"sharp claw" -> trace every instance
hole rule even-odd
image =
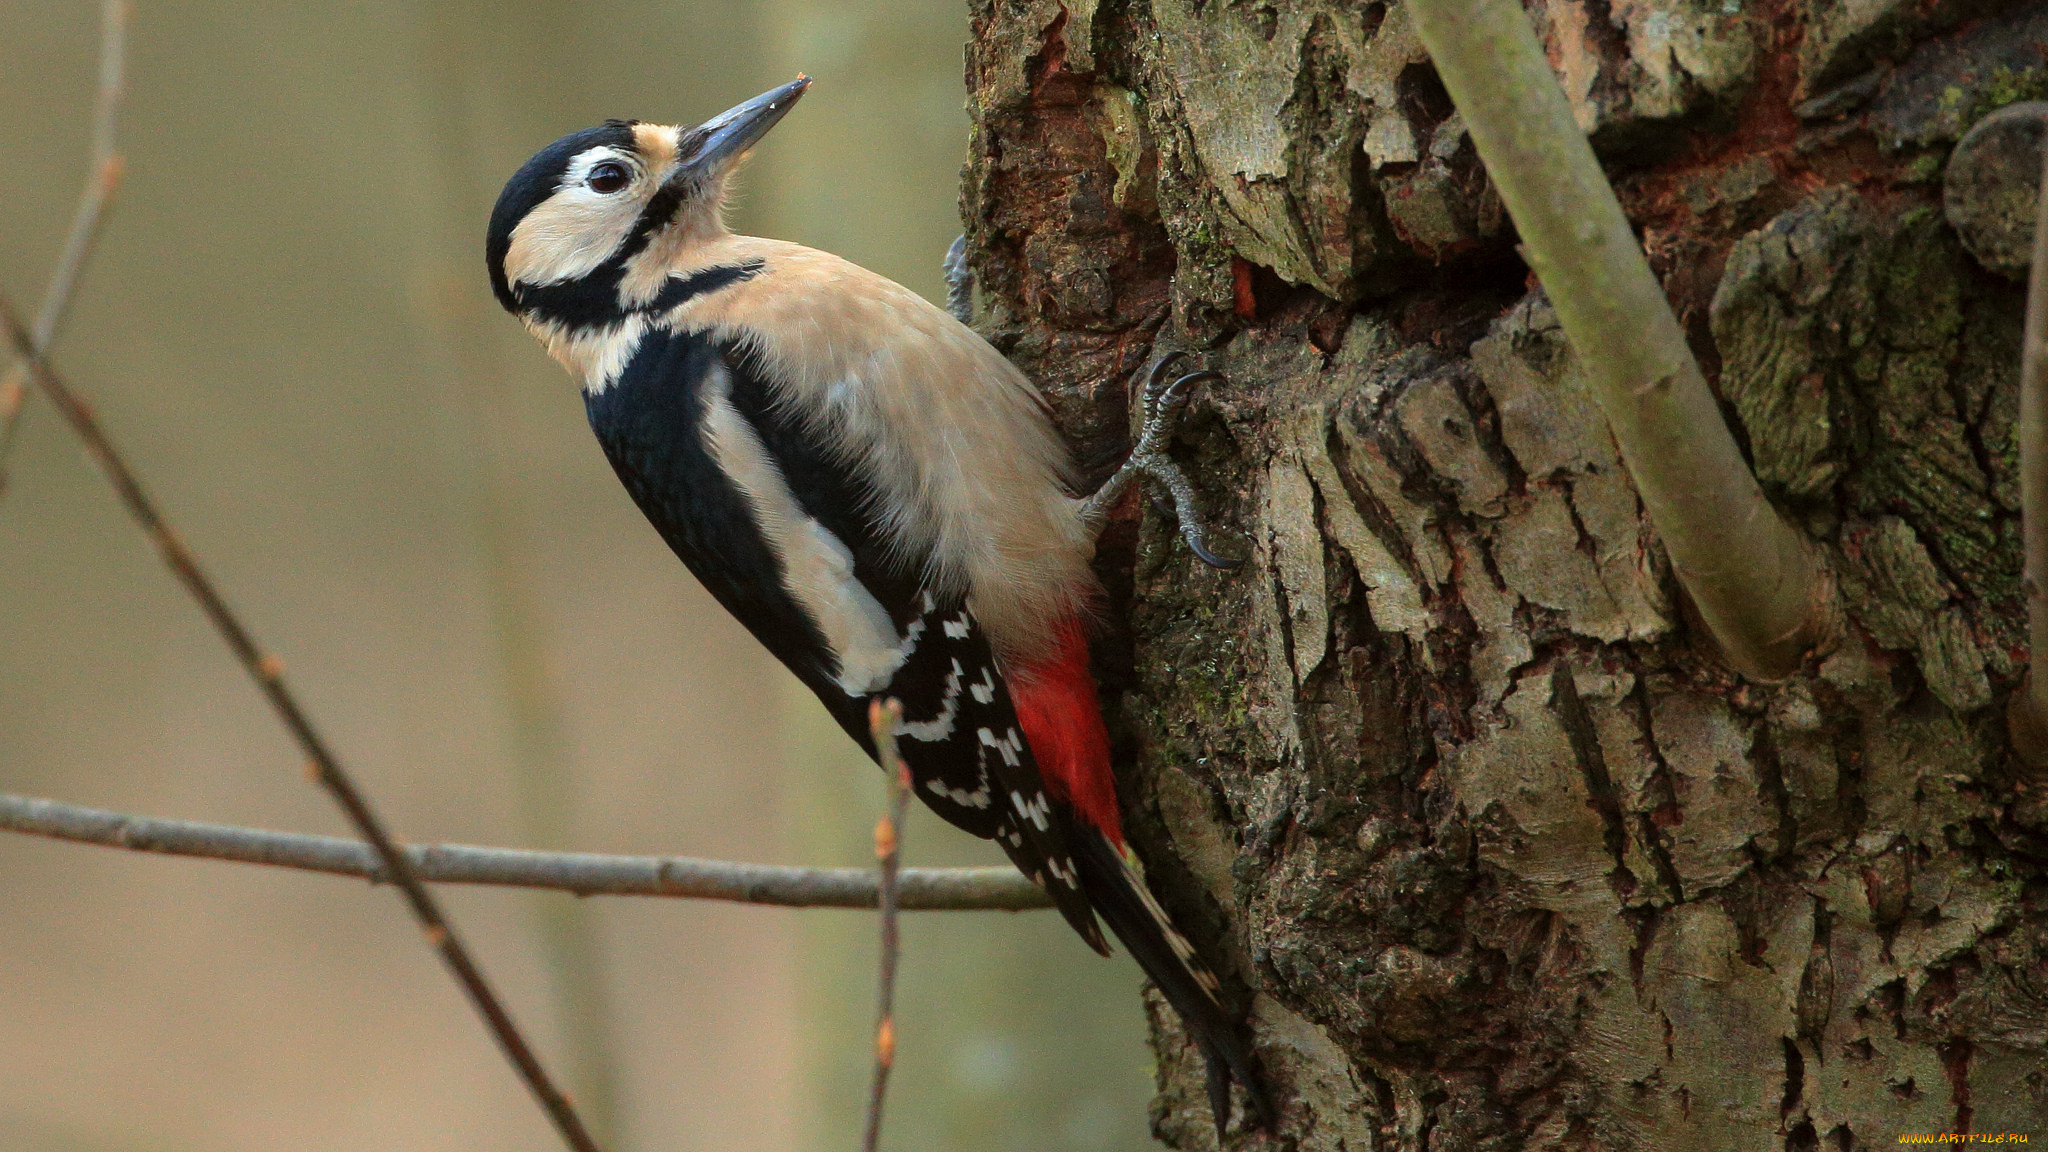
[[[1222,557],[1209,550],[1203,541],[1200,529],[1192,523],[1184,521],[1181,525],[1182,536],[1192,551],[1201,562],[1213,568],[1226,571],[1240,568],[1245,562],[1241,559],[1233,560]]]
[[[1163,378],[1172,365],[1187,358],[1188,353],[1177,349],[1160,353],[1144,370],[1146,388],[1155,387]]]
[[[1082,503],[1083,517],[1097,523],[1106,514],[1108,503],[1137,475],[1149,475],[1167,489],[1172,498],[1171,506],[1148,493],[1148,499],[1161,515],[1173,518],[1194,555],[1209,567],[1225,570],[1239,568],[1244,561],[1226,559],[1209,549],[1194,488],[1164,451],[1177,411],[1195,384],[1225,379],[1219,371],[1203,369],[1185,373],[1168,380],[1174,366],[1187,358],[1187,353],[1176,350],[1159,354],[1132,383],[1142,379],[1142,421],[1137,444],[1122,469],[1096,493]]]
[[[1229,560],[1218,555],[1208,547],[1198,500],[1192,485],[1172,461],[1163,457],[1151,457],[1144,462],[1144,470],[1166,486],[1173,499],[1174,514],[1183,538],[1200,561],[1211,567],[1223,570],[1234,569],[1242,565],[1243,560]]]
[[[1133,451],[1133,456],[1148,456],[1162,453],[1170,437],[1177,413],[1192,386],[1203,381],[1223,379],[1220,373],[1204,370],[1184,374],[1163,385],[1164,370],[1183,354],[1171,353],[1157,361],[1146,385],[1142,420],[1138,442]]]
[[[1144,371],[1144,382],[1142,390],[1145,410],[1149,413],[1156,407],[1158,398],[1162,391],[1171,386],[1166,383],[1166,375],[1174,365],[1187,357],[1187,352],[1175,350],[1163,353],[1154,359]]]
[[[1173,408],[1185,400],[1189,391],[1195,384],[1208,381],[1222,381],[1222,373],[1211,370],[1200,370],[1182,375],[1164,388],[1155,398],[1148,394],[1148,415],[1155,419],[1165,420]]]

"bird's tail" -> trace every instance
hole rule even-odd
[[[1221,1003],[1219,983],[1150,893],[1134,855],[1093,828],[1077,826],[1075,859],[1083,874],[1083,884],[1096,910],[1173,1007],[1206,1059],[1206,1087],[1219,1139],[1231,1116],[1230,1080],[1243,1084],[1253,1116],[1260,1124],[1270,1127],[1274,1112],[1253,1070],[1250,1055],[1236,1021]]]

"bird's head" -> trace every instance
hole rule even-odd
[[[743,155],[782,118],[811,82],[802,76],[693,127],[615,120],[562,137],[529,159],[503,188],[489,223],[486,256],[494,291],[504,307],[529,323],[571,330],[610,323],[655,297],[673,262],[691,247],[724,232],[721,211],[727,179]]]

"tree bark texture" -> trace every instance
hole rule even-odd
[[[1273,1135],[1231,1129],[1225,1146],[1335,1150],[1876,1148],[1910,1132],[2048,1133],[2048,782],[2017,767],[2000,716],[2026,659],[2014,435],[2023,287],[1982,238],[1986,199],[1945,183],[1958,140],[1995,108],[2048,94],[2048,7],[1956,0],[1531,0],[1530,15],[1768,492],[1823,549],[1842,589],[1849,635],[1785,682],[1751,683],[1728,672],[1689,615],[1550,308],[1515,255],[1511,227],[1399,4],[1337,0],[978,0],[967,64],[975,129],[963,200],[990,335],[1045,388],[1069,437],[1099,477],[1129,443],[1129,375],[1156,349],[1184,347],[1228,378],[1198,392],[1175,449],[1211,502],[1217,547],[1248,558],[1237,572],[1202,568],[1159,513],[1133,499],[1101,544],[1105,680],[1131,834],[1167,904],[1235,980],[1283,1114]],[[1182,1150],[1214,1148],[1196,1057],[1156,1004],[1157,1135]]]

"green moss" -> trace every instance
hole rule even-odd
[[[1892,306],[1881,336],[1890,347],[1904,349],[1951,349],[1960,334],[1963,322],[1959,258],[1953,238],[1938,208],[1918,206],[1902,214],[1894,230],[1891,251],[1879,263],[1882,291]],[[1936,371],[1945,378],[1945,367]]]
[[[1182,726],[1198,732],[1215,734],[1244,731],[1250,723],[1251,709],[1245,690],[1249,679],[1225,665],[1242,659],[1233,641],[1213,636],[1206,628],[1181,631],[1188,650],[1206,654],[1194,661],[1173,663],[1171,674],[1177,689],[1175,699],[1183,708],[1181,719]]]
[[[2048,98],[2048,71],[2033,69],[2018,71],[2009,68],[2001,67],[1995,70],[1980,90],[1979,115],[2022,101]]]
[[[1992,112],[2017,102],[2028,100],[2048,99],[2048,70],[2036,69],[2017,70],[2001,66],[1970,87],[1952,86],[1943,91],[1940,110],[1953,122],[1966,127]]]
[[[1928,152],[1918,156],[1904,166],[1899,175],[1901,182],[1909,184],[1931,183],[1939,179],[1945,168],[1945,159],[1940,153]]]

